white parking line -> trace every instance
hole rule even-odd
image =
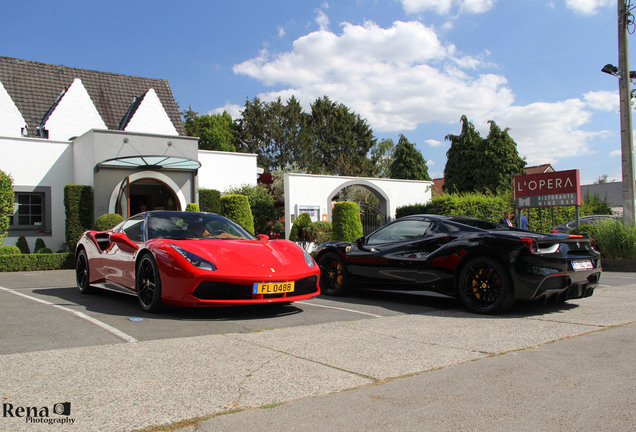
[[[95,325],[130,343],[138,342],[138,340],[131,336],[111,326],[85,314],[81,312],[37,298],[2,286],[0,286],[0,290],[8,292],[46,305],[52,306],[61,310],[72,313],[78,317],[90,322]]]
[[[325,308],[338,310],[355,313],[359,314],[366,315],[378,318],[383,317],[380,315],[369,313],[355,310],[337,307],[332,306],[320,305],[318,304],[301,301],[297,301],[293,303]]]

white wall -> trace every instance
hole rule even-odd
[[[34,188],[40,186],[46,186],[51,187],[51,235],[42,234],[26,237],[32,251],[37,237],[41,237],[49,248],[55,251],[65,242],[65,213],[63,204],[64,186],[73,183],[73,156],[70,142],[64,141],[55,141],[32,138],[14,138],[0,137],[0,153],[2,157],[0,161],[0,170],[10,174],[13,179],[14,187],[27,188]],[[18,236],[8,236],[4,238],[3,245],[15,244]]]
[[[285,228],[286,236],[291,232],[292,218],[297,217],[296,206],[320,206],[321,220],[325,214],[327,219],[331,222],[331,198],[344,187],[352,185],[360,185],[372,189],[386,201],[388,218],[394,219],[397,207],[413,204],[423,204],[429,202],[432,197],[432,181],[421,181],[354,177],[328,176],[301,174],[288,174],[284,176],[285,186]]]
[[[97,110],[80,79],[76,78],[64,93],[55,108],[46,121],[44,127],[48,132],[48,138],[51,140],[69,140],[73,137],[78,136],[91,129],[106,129],[106,125]]]
[[[22,137],[22,128],[26,127],[26,122],[23,117],[1,82],[0,83],[0,136],[13,137]]]
[[[228,152],[199,150],[198,157],[201,167],[198,172],[198,187],[206,189],[216,189],[223,193],[227,188],[245,185],[257,185],[257,155],[253,154]]]
[[[130,132],[140,132],[156,134],[171,135],[179,135],[164,109],[163,106],[154,89],[149,89],[144,96],[142,101],[124,129]]]

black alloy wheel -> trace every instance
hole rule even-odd
[[[500,313],[512,306],[514,303],[513,290],[511,278],[506,270],[500,263],[493,259],[488,257],[473,258],[463,267],[458,280],[458,296],[464,305],[468,307],[471,311],[484,314],[491,314]]]
[[[327,295],[340,296],[347,294],[350,290],[348,285],[346,269],[343,259],[338,255],[334,253],[327,253],[318,259],[318,265],[321,271],[320,280],[320,284],[321,292]]]
[[[88,294],[94,291],[94,288],[90,284],[90,275],[89,264],[86,252],[83,248],[78,253],[76,260],[75,266],[76,274],[76,284],[80,293],[84,294]]]
[[[140,260],[137,266],[136,277],[136,287],[138,299],[141,309],[147,312],[158,312],[163,306],[161,299],[161,282],[157,266],[153,257],[150,253],[146,253]]]

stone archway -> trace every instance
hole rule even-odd
[[[285,231],[288,238],[293,221],[301,212],[308,211],[313,220],[324,220],[331,221],[331,201],[338,192],[347,186],[356,185],[364,187],[368,189],[377,196],[380,201],[380,206],[388,220],[394,219],[396,208],[410,204],[424,204],[431,200],[432,181],[423,181],[331,176],[286,173],[284,179],[285,201]]]

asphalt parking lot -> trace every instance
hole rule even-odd
[[[593,297],[572,301],[560,306],[520,305],[506,315],[495,317],[474,316],[447,299],[403,295],[369,294],[337,300],[321,297],[289,306],[217,309],[174,309],[156,316],[141,314],[135,298],[113,293],[82,296],[73,287],[73,271],[0,273],[0,338],[0,381],[3,403],[15,407],[43,407],[68,402],[71,414],[48,417],[69,420],[64,424],[28,423],[23,417],[0,417],[0,430],[31,431],[47,430],[102,431],[135,430],[182,421],[173,429],[182,431],[253,430],[600,430],[631,431],[635,429],[636,382],[633,363],[636,353],[636,274],[606,272]]]

